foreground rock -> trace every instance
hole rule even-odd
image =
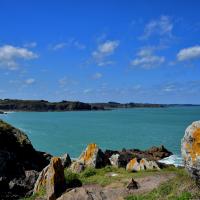
[[[66,185],[64,175],[64,167],[63,167],[61,159],[57,157],[53,157],[49,165],[43,169],[39,176],[34,188],[34,193],[36,193],[44,189],[46,190],[46,195],[48,200],[54,200],[62,194],[66,189]]]
[[[19,197],[24,196],[31,193],[39,173],[45,166],[49,164],[49,160],[51,156],[42,152],[39,152],[34,149],[30,141],[25,133],[0,120],[0,199],[19,199]]]
[[[0,111],[0,114],[6,114],[2,111]]]
[[[121,151],[106,150],[105,153],[106,158],[108,158],[113,166],[126,168],[127,165],[130,161],[131,160],[135,158],[140,159],[138,160],[145,159],[151,161],[158,161],[166,157],[168,157],[173,154],[169,151],[162,145],[163,146],[157,147],[153,147],[149,149],[144,151],[137,149],[130,149],[128,150],[124,149]]]
[[[105,167],[109,162],[108,158],[107,160],[105,156],[105,155],[99,147],[95,144],[89,144],[86,149],[81,155],[77,161],[75,162],[80,163],[81,163],[86,167],[91,167],[98,168]]]
[[[182,155],[184,162],[184,164],[186,168],[189,172],[192,177],[199,183],[200,183],[200,121],[195,121],[197,122],[193,122],[190,126],[188,126],[185,132],[185,134],[182,140],[182,144],[181,149]]]

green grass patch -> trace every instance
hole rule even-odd
[[[164,172],[171,171],[175,172],[176,176],[176,177],[162,184],[157,188],[147,194],[130,196],[127,197],[126,200],[159,200],[187,200],[200,199],[200,192],[197,186],[193,180],[188,176],[187,172],[183,169],[166,169],[162,171]]]
[[[36,198],[43,197],[46,195],[46,191],[44,187],[42,188],[41,189],[38,193],[31,195],[33,196],[23,198],[20,200],[35,200]]]

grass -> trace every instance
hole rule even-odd
[[[20,200],[34,200],[40,197],[44,197],[46,193],[46,192],[45,188],[41,188],[41,190],[37,193],[32,195],[32,196],[23,198]]]
[[[65,175],[66,179],[66,180],[70,178],[69,177],[73,177],[77,178],[84,184],[100,184],[101,186],[105,186],[110,184],[113,183],[121,181],[119,182],[126,184],[130,181],[130,178],[137,178],[142,177],[159,174],[162,173],[169,173],[178,171],[178,169],[173,167],[174,168],[170,168],[159,171],[154,170],[150,170],[138,172],[137,173],[131,172],[126,171],[124,168],[118,168],[109,166],[105,166],[107,167],[99,169],[90,168],[86,168],[83,172],[79,174],[75,174],[70,171],[67,169],[65,170],[65,174],[72,174],[68,177],[68,176]],[[118,174],[115,176],[111,176],[111,172],[112,173]]]
[[[200,191],[198,187],[197,187],[195,183],[188,175],[184,169],[177,169],[173,171],[176,173],[176,177],[167,182],[162,184],[157,188],[150,192],[146,194],[130,196],[127,197],[126,200],[195,200],[200,199]]]
[[[101,186],[105,186],[113,183],[120,184],[124,184],[124,187],[130,180],[130,178],[137,178],[154,175],[159,174],[173,174],[177,175],[173,179],[160,185],[159,187],[148,193],[132,196],[128,196],[125,200],[195,200],[200,199],[200,191],[193,180],[189,177],[185,170],[173,167],[164,169],[159,171],[145,171],[134,173],[126,171],[124,168],[118,168],[107,166],[107,167],[99,169],[90,168],[86,168],[82,173],[78,174],[72,172],[68,169],[65,169],[65,176],[68,188],[76,186],[81,186],[81,184],[100,184]],[[23,200],[33,200],[37,197],[44,196],[45,192],[44,190],[39,193],[35,195],[28,198],[24,198]],[[111,176],[111,172],[117,174],[117,176]]]

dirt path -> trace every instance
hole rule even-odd
[[[117,183],[113,183],[105,187],[103,187],[99,185],[94,184],[88,185],[84,185],[84,186],[80,188],[76,188],[67,193],[63,194],[58,200],[123,200],[125,196],[132,194],[140,194],[148,192],[158,187],[160,184],[165,182],[169,180],[175,176],[172,172],[171,174],[158,174],[141,178],[137,178],[135,179],[139,184],[139,189],[133,190],[129,190],[127,189],[125,184],[123,183],[127,182],[127,179],[119,182]]]

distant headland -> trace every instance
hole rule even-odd
[[[180,104],[182,105],[176,104],[163,104],[143,103],[120,103],[116,102],[98,103],[87,103],[76,101],[64,101],[66,100],[59,102],[51,102],[44,100],[29,100],[9,99],[0,99],[0,110],[2,115],[4,110],[5,111],[36,111],[40,112],[55,111],[80,111],[101,110],[108,110],[120,108],[158,108],[172,106],[196,106],[198,105],[186,104]]]

